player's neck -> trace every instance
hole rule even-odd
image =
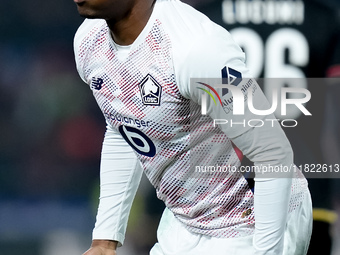
[[[111,31],[111,34],[115,42],[120,45],[128,45],[132,44],[144,28],[148,21],[152,13],[155,1],[156,0],[146,0],[144,1],[135,1],[137,2],[127,15],[123,18],[119,20],[106,20],[107,24]]]

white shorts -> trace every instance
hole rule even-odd
[[[252,241],[253,237],[252,235],[238,238],[219,238],[202,235],[189,232],[175,217],[168,209],[165,209],[160,222],[157,232],[158,243],[156,243],[150,251],[150,255],[198,255],[202,254],[225,255],[249,255],[253,253]],[[283,255],[305,255],[308,249],[312,228],[312,205],[309,191],[301,205],[301,206],[289,215],[289,217],[285,233],[284,244],[284,250]]]

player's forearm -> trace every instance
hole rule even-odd
[[[255,180],[254,206],[255,210],[255,230],[253,242],[254,250],[254,255],[279,255],[283,254],[284,235],[288,214],[289,203],[291,191],[292,179],[290,176],[280,172],[278,173],[270,173],[272,178],[266,178],[266,176],[258,174]],[[283,153],[277,160],[272,159],[268,161],[272,167],[288,166],[288,165],[292,164],[292,153],[288,144],[285,150],[277,148],[277,153]],[[259,163],[255,163],[257,166]]]
[[[105,137],[102,151],[100,180],[100,200],[97,215],[95,227],[93,231],[93,240],[117,240],[119,245],[122,245],[124,240],[130,209],[142,174],[142,170],[136,156],[129,145],[122,139],[120,135],[115,132],[108,127]]]
[[[255,209],[255,231],[253,241],[254,251],[254,255],[281,255],[283,252],[284,235],[288,214],[288,206],[290,195],[291,179],[279,179],[260,179],[255,181],[254,207]]]
[[[280,255],[283,251],[283,247],[284,233],[288,214],[288,210],[292,181],[291,174],[279,171],[274,172],[256,173],[254,198],[255,218],[254,251],[256,255]],[[236,138],[233,141],[257,167],[263,166],[281,169],[281,166],[293,166],[293,153],[290,144],[282,130],[277,123],[273,127],[263,128],[255,128]]]

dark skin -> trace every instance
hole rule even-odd
[[[80,15],[87,18],[96,18],[105,19],[111,32],[111,35],[115,42],[120,45],[128,45],[132,44],[141,32],[147,23],[151,15],[154,6],[155,0],[74,0],[77,6]],[[117,241],[109,240],[93,240],[90,249],[82,255],[116,255]]]
[[[107,240],[93,240],[90,249],[86,251],[83,255],[116,255],[117,241]]]
[[[105,19],[111,31],[111,33],[115,42],[120,45],[129,45],[133,43],[148,22],[154,6],[155,0],[73,0],[77,5],[79,14],[84,17],[89,18],[98,18]]]

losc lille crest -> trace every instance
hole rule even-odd
[[[142,81],[139,85],[142,101],[144,105],[159,106],[161,101],[161,96],[162,88],[154,78],[149,74],[142,80]]]

